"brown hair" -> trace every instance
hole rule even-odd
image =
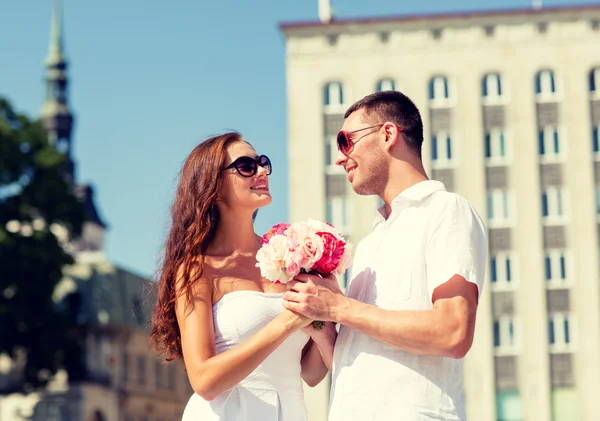
[[[423,140],[423,123],[418,109],[409,97],[397,91],[384,91],[371,94],[358,101],[348,108],[345,114],[344,118],[348,118],[351,114],[360,109],[364,109],[368,117],[375,115],[378,119],[379,124],[385,121],[390,121],[396,124],[401,128],[408,145],[420,156]]]
[[[221,170],[225,166],[227,158],[227,147],[234,142],[242,141],[241,135],[235,131],[210,138],[196,146],[186,160],[181,171],[180,179],[171,212],[171,227],[165,246],[163,263],[156,289],[157,300],[152,314],[150,342],[152,346],[166,357],[167,361],[183,357],[182,353],[180,332],[176,317],[175,302],[182,294],[186,294],[187,300],[191,302],[192,288],[194,284],[202,275],[204,257],[214,237],[219,220],[219,213],[217,205],[217,197],[222,184]],[[178,274],[182,275],[183,282],[178,294],[175,292]]]

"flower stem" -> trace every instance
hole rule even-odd
[[[315,329],[319,331],[325,326],[325,322],[321,321],[316,321],[316,320],[311,323],[314,328]]]

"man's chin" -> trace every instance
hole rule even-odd
[[[369,195],[373,194],[369,188],[363,184],[354,182],[352,185],[353,190],[359,195]]]

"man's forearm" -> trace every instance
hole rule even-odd
[[[468,329],[460,321],[462,317],[468,317],[464,314],[456,314],[469,309],[467,308],[448,308],[444,307],[421,311],[387,310],[347,298],[336,315],[336,321],[350,328],[358,331],[387,344],[410,353],[422,355],[462,358],[471,346]]]

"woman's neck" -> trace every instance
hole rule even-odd
[[[220,218],[216,233],[211,245],[211,254],[218,255],[230,255],[237,252],[242,254],[249,253],[256,253],[260,245],[260,241],[254,230],[252,214],[244,214],[242,215],[230,212],[222,212]]]

